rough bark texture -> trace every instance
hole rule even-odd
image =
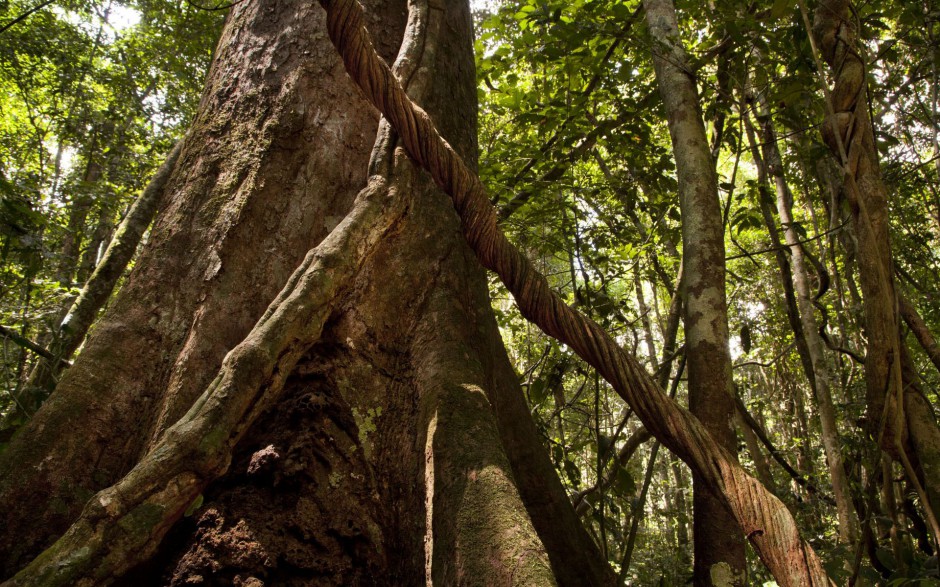
[[[731,394],[731,361],[728,343],[727,307],[725,292],[724,235],[716,174],[702,119],[697,90],[679,34],[674,7],[671,0],[644,0],[647,22],[653,44],[653,62],[669,125],[677,171],[682,225],[685,311],[684,320],[689,379],[688,387],[691,411],[725,449],[734,454],[738,447],[733,425],[734,408]],[[700,586],[741,586],[745,584],[746,567],[744,539],[735,527],[734,517],[721,500],[710,492],[701,476],[693,473],[694,583]]]
[[[846,191],[853,209],[858,240],[859,272],[864,299],[868,345],[866,360],[867,404],[872,413],[875,438],[882,438],[886,450],[897,452],[893,419],[889,418],[882,433],[881,415],[889,404],[888,410],[894,413],[900,381],[897,316],[890,245],[887,199],[880,172],[867,105],[864,65],[854,47],[855,33],[847,0],[823,1],[817,9],[814,30],[823,57],[836,73],[836,84],[830,95],[834,120],[827,121],[823,135],[841,165],[845,166]]]
[[[102,489],[62,540],[33,563],[33,571],[45,569],[61,584],[105,584],[156,545],[169,524],[202,501],[178,526],[153,561],[132,572],[127,582],[186,584],[539,584],[606,584],[612,576],[582,529],[538,440],[488,306],[484,276],[464,242],[450,202],[398,157],[392,191],[371,187],[347,216],[364,181],[378,118],[347,78],[325,34],[322,11],[313,4],[271,1],[239,4],[229,17],[194,128],[168,186],[168,199],[134,273],[49,401],[3,455],[0,499],[35,504],[35,508],[5,508],[0,542],[9,574],[75,520],[88,496]],[[468,6],[455,0],[427,11],[440,32],[439,46],[426,46],[415,58],[448,75],[431,75],[425,105],[442,123],[442,132],[470,159],[475,149],[475,90]],[[369,24],[381,33],[379,50],[386,58],[396,51],[407,14],[403,2],[370,2]],[[385,234],[365,229],[366,239],[351,236],[363,198],[385,208],[397,201],[405,206]],[[43,576],[25,571],[12,584],[36,584]],[[67,427],[73,417],[89,424],[83,430]],[[411,174],[407,190],[399,173]]]
[[[65,374],[50,400],[13,442],[0,461],[0,497],[5,504],[30,500],[56,503],[30,519],[5,509],[0,546],[7,574],[20,566],[75,518],[88,496],[119,479],[136,461],[152,437],[161,411],[174,414],[161,420],[173,423],[211,381],[225,353],[242,339],[307,251],[336,225],[365,181],[368,152],[376,131],[377,117],[367,110],[345,112],[342,103],[356,102],[356,91],[344,83],[328,48],[317,45],[311,35],[299,38],[293,29],[323,30],[316,7],[275,10],[275,5],[250,3],[230,16],[191,136],[170,181],[166,202],[133,274],[85,346],[82,356]],[[322,104],[306,108],[316,95],[325,98]]]
[[[820,53],[833,72],[834,85],[826,97],[831,111],[823,131],[823,137],[842,167],[845,191],[851,207],[858,240],[858,261],[865,316],[865,332],[868,343],[865,362],[866,394],[870,432],[886,452],[901,462],[923,500],[935,540],[940,540],[940,526],[935,515],[940,509],[940,432],[931,407],[912,380],[903,376],[902,355],[907,352],[900,338],[900,323],[891,249],[886,186],[882,179],[868,106],[865,65],[857,48],[855,22],[847,0],[823,0],[816,9],[812,31]]]
[[[795,522],[782,503],[743,470],[731,453],[719,446],[698,420],[664,393],[631,355],[627,354],[601,327],[564,303],[521,252],[510,244],[498,227],[497,216],[478,177],[439,133],[428,114],[410,100],[386,64],[375,53],[356,0],[320,0],[327,9],[330,37],[339,50],[349,73],[370,100],[388,119],[411,158],[429,171],[437,184],[450,196],[461,220],[464,236],[483,266],[496,272],[513,295],[523,316],[563,343],[596,368],[633,409],[653,435],[690,465],[726,503],[760,556],[780,585],[829,585],[829,581],[814,550],[801,540]]]

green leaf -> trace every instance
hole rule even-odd
[[[575,486],[580,486],[581,482],[581,473],[579,468],[570,460],[566,460],[564,463],[564,469],[567,476],[571,484]]]
[[[794,0],[775,0],[771,10],[771,18],[776,20],[782,18],[792,11],[795,3]]]
[[[611,485],[612,492],[619,497],[632,497],[636,492],[636,485],[632,476],[625,467],[618,467],[613,483]]]
[[[548,388],[545,381],[542,379],[537,379],[531,383],[529,390],[529,394],[532,401],[537,405],[538,405],[544,402],[548,395]]]
[[[186,510],[183,517],[189,517],[203,504],[204,500],[204,494],[199,494]]]

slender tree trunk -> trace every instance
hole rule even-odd
[[[55,278],[62,286],[67,288],[72,286],[72,281],[78,268],[84,234],[86,227],[88,214],[93,205],[93,199],[85,191],[98,182],[102,174],[102,167],[95,159],[97,152],[92,148],[81,182],[72,198],[65,232],[56,266]]]
[[[752,429],[742,416],[739,411],[735,411],[735,421],[747,447],[748,453],[753,461],[756,476],[762,483],[765,487],[772,488],[775,486],[768,462],[761,450],[758,438]]]
[[[653,61],[669,124],[677,170],[682,218],[686,351],[688,360],[690,408],[725,449],[735,454],[737,446],[733,425],[733,402],[730,394],[731,374],[725,290],[724,236],[715,168],[702,120],[697,90],[679,34],[674,7],[671,0],[644,0],[647,22],[653,42]],[[731,511],[707,490],[700,477],[693,472],[695,568],[694,581],[696,585],[744,585],[746,572],[745,547]]]
[[[688,512],[686,496],[688,491],[687,477],[683,472],[680,461],[673,460],[671,466],[674,482],[673,489],[675,493],[675,501],[677,513],[676,518],[677,552],[677,574],[681,579],[677,584],[684,585],[688,583],[687,579],[692,571],[692,561],[690,557],[691,550],[690,546]]]
[[[102,202],[98,206],[94,226],[84,247],[77,271],[76,281],[82,284],[86,283],[102,257],[104,252],[103,248],[110,240],[114,228],[113,223],[113,211],[110,203]]]
[[[793,215],[793,197],[784,174],[783,163],[777,144],[777,137],[769,111],[762,96],[758,96],[757,117],[762,129],[763,163],[767,175],[772,179],[776,194],[776,206],[790,255],[792,284],[796,294],[796,300],[804,345],[812,366],[807,373],[814,391],[820,424],[822,440],[837,509],[840,542],[853,544],[857,535],[857,526],[848,479],[846,475],[841,450],[842,443],[838,429],[835,408],[833,404],[829,366],[824,351],[824,343],[819,333],[807,269],[800,237]]]
[[[764,158],[758,149],[758,145],[750,120],[745,119],[745,128],[753,159],[758,171],[758,192],[759,206],[770,237],[770,241],[775,250],[774,254],[781,278],[781,283],[784,293],[784,306],[789,324],[791,328],[803,371],[812,386],[815,382],[814,368],[805,333],[805,327],[801,319],[794,283],[793,270],[791,266],[791,258],[783,248],[778,228],[774,216],[774,198],[769,192],[767,170]]]

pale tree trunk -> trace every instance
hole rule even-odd
[[[841,443],[832,396],[828,362],[824,353],[824,347],[815,318],[812,296],[800,238],[792,216],[792,196],[783,177],[782,163],[775,142],[776,137],[769,119],[763,121],[765,161],[773,177],[777,194],[777,207],[786,242],[791,254],[793,286],[796,292],[800,318],[806,343],[813,366],[812,378],[821,430],[821,434],[834,495],[836,501],[840,540],[846,543],[853,542],[857,534],[856,520],[853,509],[848,479],[845,472],[841,451]]]
[[[868,343],[865,364],[869,432],[892,457],[900,461],[923,502],[935,540],[940,542],[940,527],[936,515],[940,510],[940,431],[929,403],[912,380],[904,381],[902,363],[904,341],[900,339],[898,306],[890,241],[887,193],[881,174],[869,111],[865,65],[858,49],[854,18],[847,0],[823,0],[816,9],[812,30],[815,49],[830,66],[834,82],[831,92],[826,88],[828,114],[822,135],[842,167],[845,190],[851,207],[858,240],[858,260]]]
[[[717,177],[702,118],[698,95],[688,57],[681,42],[672,0],[645,0],[646,19],[652,40],[653,62],[669,125],[677,171],[682,222],[686,349],[689,377],[689,397],[691,411],[725,449],[734,454],[737,446],[733,423],[734,406],[731,395],[731,363],[728,342],[727,307],[725,291],[724,235],[718,195]],[[746,572],[745,547],[733,515],[721,501],[707,490],[701,478],[693,472],[694,579],[695,585],[744,585]]]
[[[738,409],[735,413],[735,421],[747,447],[748,453],[753,461],[756,476],[766,488],[773,488],[775,485],[768,463],[760,447],[759,441],[754,431],[745,420]]]
[[[399,154],[390,162],[396,134],[385,131],[368,166],[379,119],[351,83],[326,36],[322,9],[313,3],[239,3],[229,18],[197,117],[167,188],[167,203],[130,278],[51,397],[1,458],[0,503],[6,504],[0,539],[6,573],[12,573],[77,519],[68,534],[13,582],[34,585],[48,570],[60,584],[103,584],[130,570],[131,582],[189,584],[196,581],[347,584],[610,584],[613,576],[576,517],[538,438],[488,305],[484,275],[462,237],[451,204]],[[423,101],[453,146],[472,159],[475,147],[475,85],[468,8],[455,0],[436,10],[414,1],[411,14],[423,13],[425,25],[413,22],[407,38],[421,46],[401,67],[422,66],[408,81],[428,85]],[[370,20],[385,58],[395,55],[407,13],[403,2],[370,2]],[[157,550],[160,538],[193,500],[203,504],[171,530],[174,538]],[[76,547],[81,555],[54,569],[45,564]],[[156,551],[155,567],[128,568]],[[117,482],[115,488],[101,492],[78,519],[87,497]]]
[[[790,256],[790,276],[795,292],[801,331],[797,335],[803,337],[805,349],[810,359],[811,368],[807,373],[815,395],[821,431],[821,435],[837,510],[839,540],[844,543],[853,543],[857,536],[857,522],[841,451],[842,444],[838,428],[835,408],[833,404],[829,363],[825,355],[824,346],[816,320],[812,294],[800,236],[793,215],[793,197],[784,174],[783,164],[777,143],[777,137],[769,111],[762,96],[757,96],[757,118],[762,130],[763,169],[768,179],[772,179],[776,195],[776,207]]]
[[[784,305],[788,321],[794,336],[794,340],[802,368],[811,385],[815,382],[813,363],[804,332],[805,328],[800,316],[790,257],[782,245],[778,227],[774,218],[774,197],[769,192],[767,170],[764,159],[759,150],[753,127],[745,112],[744,124],[752,156],[758,171],[758,202],[771,243],[781,279],[781,283],[784,293]]]
[[[94,270],[103,254],[103,250],[110,241],[114,227],[113,221],[114,211],[110,202],[99,202],[95,217],[95,222],[81,256],[76,277],[76,282],[82,284],[86,282]]]

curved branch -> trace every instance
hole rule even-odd
[[[52,4],[56,0],[45,0],[36,6],[26,11],[0,27],[0,34],[1,34],[15,25],[24,20],[36,12]]]
[[[927,325],[916,309],[902,293],[898,292],[899,311],[902,317],[917,339],[923,349],[937,369],[940,371],[940,346]]]
[[[796,483],[804,488],[810,493],[818,497],[828,504],[835,505],[834,499],[830,496],[821,492],[819,488],[811,481],[806,478],[791,465],[771,441],[760,425],[749,412],[740,397],[735,396],[735,403],[738,411],[745,423],[755,434],[768,451],[771,456],[791,477]]]

